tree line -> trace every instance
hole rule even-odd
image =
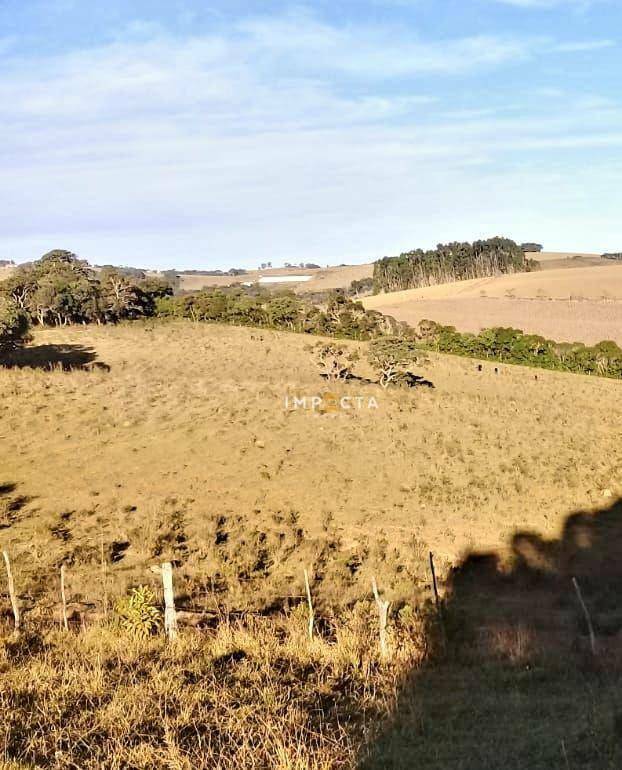
[[[20,266],[5,280],[0,283],[0,295],[26,316],[30,324],[62,326],[79,323],[95,323],[102,324],[154,315],[156,299],[172,294],[172,289],[166,281],[159,278],[141,277],[142,273],[108,267],[96,271],[69,251],[54,250],[32,263]]]
[[[486,329],[477,334],[458,332],[453,326],[446,326],[425,319],[419,325],[417,336],[422,346],[439,352],[455,354],[480,359],[490,359],[505,363],[524,365],[562,371],[616,378],[622,378],[622,350],[614,341],[603,341],[591,346],[578,342],[568,343],[558,342],[533,334],[526,334],[519,329],[498,327]]]
[[[419,249],[404,253],[396,257],[386,257],[374,263],[374,289],[375,293],[396,291],[495,275],[503,273],[522,272],[537,269],[538,263],[526,257],[520,246],[510,239],[496,237],[491,239],[472,242],[439,244],[436,249],[426,251]]]
[[[96,271],[87,262],[64,250],[53,250],[34,262],[20,266],[6,279],[0,282],[0,352],[5,352],[27,341],[31,325],[51,326],[65,326],[69,324],[104,324],[153,316],[156,311],[156,301],[173,293],[170,284],[163,279],[146,277],[142,272],[106,267]]]
[[[410,356],[409,340],[428,350],[549,369],[618,378],[622,378],[622,350],[614,341],[604,341],[592,346],[581,343],[561,343],[511,328],[490,328],[475,334],[458,332],[455,328],[423,320],[416,329],[374,310],[366,310],[361,302],[353,300],[343,292],[331,292],[319,305],[288,290],[272,292],[260,286],[205,289],[191,294],[174,296],[170,285],[160,278],[140,277],[112,268],[104,268],[98,272],[69,252],[54,250],[32,264],[20,266],[8,279],[0,282],[0,354],[28,341],[30,325],[104,324],[150,317],[169,318],[287,330],[307,334],[365,341],[390,337],[393,366],[401,364],[406,349]],[[381,354],[388,360],[384,347]]]
[[[354,301],[340,292],[331,292],[323,305],[317,305],[287,290],[272,293],[260,287],[234,287],[227,289],[206,289],[187,295],[160,298],[155,305],[158,317],[179,318],[188,318],[193,320],[280,329],[304,333],[360,340],[369,340],[386,334],[405,333],[409,326],[377,311],[365,309],[361,302]]]

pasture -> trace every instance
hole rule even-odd
[[[189,603],[202,605],[209,581],[233,607],[273,605],[302,592],[302,565],[316,566],[327,603],[350,601],[367,592],[369,575],[376,570],[394,599],[406,598],[415,586],[427,591],[426,555],[432,549],[444,571],[470,549],[504,549],[515,529],[529,527],[552,536],[570,511],[596,505],[620,490],[622,459],[616,430],[622,414],[618,382],[538,370],[507,366],[495,367],[452,357],[435,356],[420,372],[435,387],[385,391],[366,380],[369,373],[361,363],[354,371],[362,378],[334,385],[321,380],[303,335],[183,322],[40,330],[16,368],[0,370],[1,480],[21,502],[0,538],[23,566],[23,588],[37,595],[36,607],[44,606],[48,580],[62,560],[70,559],[72,584],[83,600],[99,604],[102,590],[92,576],[102,541],[111,554],[109,592],[121,593],[130,585],[149,580],[149,564],[166,555],[180,560]],[[310,397],[330,391],[334,396],[375,397],[378,407],[323,412],[285,407],[286,396]],[[257,543],[263,543],[265,564],[252,564]]]
[[[619,506],[622,457],[617,431],[622,415],[618,381],[497,365],[435,355],[419,372],[432,387],[382,390],[360,360],[351,381],[330,384],[320,378],[305,335],[185,322],[147,323],[37,330],[32,345],[16,355],[13,368],[0,370],[0,546],[10,553],[25,630],[21,639],[11,639],[9,597],[1,595],[6,632],[0,642],[3,755],[6,768],[280,768],[405,768],[422,764],[442,770],[507,767],[541,770],[555,766],[598,770],[618,767],[618,600]],[[115,626],[116,602],[140,583],[159,593],[159,577],[150,569],[165,559],[173,561],[180,623],[202,618],[202,630],[187,629],[169,648],[157,637],[135,640]],[[580,609],[572,593],[570,575],[578,575],[595,618],[599,658],[590,659]],[[379,657],[377,617],[370,586],[372,575],[391,606],[388,662]],[[433,551],[444,601],[444,627],[435,613],[427,552]],[[65,564],[70,633],[59,631],[59,565]],[[303,570],[308,568],[316,616],[313,640],[308,640]],[[291,406],[318,393],[329,406],[314,410]],[[365,343],[346,343],[363,354]],[[363,408],[340,408],[359,399]]]

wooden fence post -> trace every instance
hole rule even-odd
[[[387,637],[387,625],[388,611],[390,606],[390,602],[382,599],[379,594],[377,585],[376,578],[372,576],[372,588],[375,600],[378,608],[379,618],[380,649],[382,658],[386,660],[389,656]]]
[[[11,568],[9,555],[7,551],[3,551],[3,555],[6,567],[8,582],[8,586],[11,604],[14,617],[15,626],[14,631],[15,635],[19,635],[21,620],[19,607],[15,590],[13,576]]]
[[[304,573],[305,585],[308,607],[309,611],[308,630],[308,636],[311,641],[313,637],[314,621],[314,613],[311,593],[308,573],[307,569],[304,569]]]
[[[443,612],[442,603],[439,595],[436,574],[435,570],[433,553],[429,551],[429,560],[432,577],[436,609],[441,628],[443,644],[446,649],[447,643],[447,636]]]
[[[593,655],[596,656],[596,639],[590,615],[582,595],[578,582],[574,576],[572,580],[574,587],[586,621],[589,633],[591,649]]]
[[[104,539],[103,526],[100,530],[100,557],[101,569],[102,591],[102,601],[104,616],[106,619],[108,616],[108,604],[107,581],[107,573],[104,548]]]
[[[66,604],[65,579],[65,565],[61,565],[60,572],[61,593],[62,605],[62,612],[63,626],[65,631],[68,631],[67,607]]]
[[[177,636],[177,618],[174,599],[172,562],[164,562],[161,566],[165,605],[164,626],[166,635],[169,640],[174,640]]]

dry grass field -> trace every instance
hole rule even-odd
[[[320,291],[341,288],[348,288],[352,281],[359,280],[373,276],[373,263],[359,265],[336,266],[309,270],[302,268],[275,268],[263,270],[248,271],[245,275],[235,277],[229,276],[215,276],[181,275],[180,288],[185,291],[195,291],[205,287],[222,287],[238,282],[257,282],[262,277],[271,277],[299,275],[304,276],[312,276],[310,280],[302,281],[298,283],[288,282],[283,285],[296,291]]]
[[[414,325],[425,318],[456,327],[460,331],[478,332],[483,328],[495,326],[510,326],[560,341],[579,341],[592,344],[608,338],[622,344],[622,265],[608,261],[607,265],[568,267],[458,282],[374,296],[364,299],[366,308],[378,310]]]
[[[95,356],[111,370],[71,371],[18,368],[0,371],[0,459],[7,500],[22,500],[16,511],[7,510],[0,541],[15,554],[23,589],[38,607],[44,607],[48,576],[69,559],[73,589],[82,601],[100,603],[102,587],[92,578],[102,542],[110,555],[109,591],[122,593],[128,585],[149,580],[149,566],[167,554],[183,563],[180,575],[190,604],[208,604],[220,589],[233,606],[268,606],[302,593],[302,564],[317,571],[318,589],[327,601],[348,601],[367,592],[371,569],[381,573],[386,589],[396,600],[427,584],[425,559],[430,548],[445,568],[472,548],[501,549],[516,528],[528,526],[553,535],[569,511],[603,502],[603,493],[621,491],[622,452],[613,425],[620,424],[622,413],[618,382],[547,372],[507,366],[496,376],[491,365],[479,373],[475,362],[437,356],[422,372],[436,387],[392,392],[357,379],[331,388],[336,395],[375,397],[379,407],[320,414],[285,407],[285,397],[318,395],[329,389],[316,372],[303,335],[183,323],[39,331],[22,364],[52,360],[79,363]]]
[[[10,553],[26,631],[21,640],[0,638],[0,766],[7,769],[244,768],[309,770],[429,767],[435,770],[572,768],[610,770],[619,767],[620,660],[619,562],[622,473],[620,382],[517,367],[485,365],[449,356],[434,356],[420,371],[434,387],[384,391],[368,380],[371,373],[359,362],[354,380],[331,386],[319,377],[303,335],[201,324],[150,323],[43,330],[0,376],[0,546]],[[206,630],[185,632],[177,644],[165,648],[160,640],[134,641],[110,626],[115,601],[138,583],[159,588],[151,567],[165,559],[174,559],[176,592],[182,620],[207,612]],[[377,400],[377,408],[305,410],[286,405],[285,397],[327,394]],[[391,660],[380,662],[370,576],[393,605],[390,626]],[[578,576],[593,614],[599,645],[599,660],[586,657],[586,633],[569,576]],[[66,565],[70,617],[102,625],[67,635],[58,630],[60,564]],[[445,642],[434,614],[427,551],[433,550],[445,599]],[[307,643],[302,571],[309,568],[319,636]],[[4,592],[1,607],[9,628],[10,606]],[[239,617],[241,609],[265,614]]]

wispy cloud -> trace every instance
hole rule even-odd
[[[561,6],[565,6],[583,9],[586,9],[601,2],[605,2],[608,0],[492,0],[495,2],[507,5],[521,8],[538,9],[548,9]]]
[[[620,148],[620,108],[606,100],[565,104],[563,115],[488,104],[487,95],[466,110],[447,102],[439,83],[514,66],[536,58],[564,56],[601,47],[610,41],[569,42],[550,38],[492,35],[429,41],[414,32],[388,27],[329,24],[308,13],[246,20],[189,38],[175,38],[150,25],[134,25],[110,44],[46,57],[21,57],[5,52],[0,90],[0,152],[4,181],[0,219],[6,256],[35,256],[23,250],[61,244],[99,260],[145,261],[162,265],[258,261],[267,257],[331,258],[366,257],[443,237],[466,237],[507,230],[511,212],[524,209],[525,168],[519,162],[520,153],[583,148]],[[544,209],[572,168],[529,171],[529,185]]]
[[[609,48],[613,48],[617,45],[615,41],[606,39],[604,40],[581,41],[557,43],[554,47],[556,51],[563,53],[579,53],[584,52],[597,51]]]

